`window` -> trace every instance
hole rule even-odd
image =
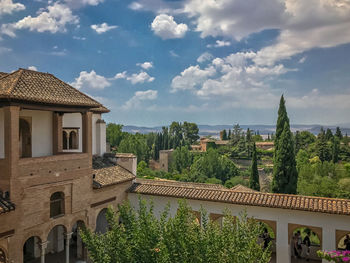
[[[75,150],[79,149],[79,128],[63,128],[63,150]]]
[[[64,214],[64,193],[60,192],[55,192],[55,193],[51,195],[50,202],[50,218],[53,218]]]
[[[6,256],[4,250],[3,251],[0,247],[0,263],[6,263],[7,261],[6,260]]]
[[[19,144],[20,154],[21,158],[31,157],[32,155],[32,149],[31,130],[31,118],[29,117],[21,117],[19,120]]]

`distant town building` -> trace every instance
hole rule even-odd
[[[160,150],[159,153],[159,166],[160,170],[162,170],[166,172],[169,172],[169,169],[172,161],[173,149],[169,149],[171,150]]]

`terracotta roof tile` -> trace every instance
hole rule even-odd
[[[93,99],[66,83],[60,80],[51,74],[24,69],[20,69],[1,78],[0,79],[0,98],[28,101],[28,102],[52,104],[89,107],[90,108],[99,108],[103,106]]]
[[[135,179],[135,176],[130,172],[124,168],[118,165],[117,165],[115,166],[114,166],[98,169],[93,170],[93,174],[95,175],[93,182],[94,189],[95,188],[101,188],[103,187],[121,183]]]
[[[247,187],[240,184],[237,185],[231,188],[230,189],[234,191],[243,192],[258,192],[252,189]]]
[[[138,179],[135,182],[127,192],[133,193],[149,195],[166,196],[170,197],[183,198],[207,201],[219,202],[244,205],[253,206],[258,206],[315,212],[319,212],[333,214],[350,215],[350,199],[341,199],[305,196],[281,194],[265,193],[250,191],[251,192],[243,191],[239,192],[231,189],[227,189],[221,186],[217,185],[177,182],[161,181]]]
[[[0,78],[4,77],[4,76],[8,75],[8,73],[2,72],[0,72]]]
[[[0,214],[12,211],[13,210],[15,210],[15,206],[11,201],[0,196]]]

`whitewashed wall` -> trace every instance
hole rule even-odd
[[[97,120],[101,118],[101,115],[99,114],[93,114],[92,117],[92,153],[93,155],[97,154],[97,144],[96,146],[97,140],[96,135],[97,131],[96,124]]]
[[[21,110],[19,114],[21,118],[22,117],[30,117],[32,121],[32,157],[36,157],[49,156],[53,154],[52,139],[53,141],[52,134],[53,136],[52,125],[52,112],[48,111],[26,110]]]
[[[319,213],[284,209],[262,207],[246,206],[214,202],[210,202],[194,200],[187,200],[188,205],[190,205],[194,211],[200,211],[202,205],[209,215],[209,213],[223,214],[223,211],[227,208],[234,215],[238,215],[241,211],[246,210],[249,217],[253,217],[257,219],[262,219],[276,221],[277,225],[276,241],[277,261],[279,263],[286,263],[290,262],[291,249],[288,243],[288,224],[297,224],[322,228],[323,244],[322,249],[331,250],[336,249],[335,238],[336,229],[341,230],[350,230],[350,216],[344,216],[332,214]],[[169,197],[143,195],[143,198],[154,200],[153,201],[155,205],[154,209],[155,215],[160,215],[166,205],[170,202],[170,212],[171,216],[174,216],[178,207],[178,199]],[[128,198],[133,206],[137,208],[138,206],[138,195],[136,194],[129,193]]]
[[[106,124],[103,122],[99,122],[102,118],[101,114],[93,114],[92,119],[92,151],[93,155],[97,154],[102,156],[106,151]]]
[[[82,117],[81,113],[65,113],[63,116],[63,128],[79,128],[79,147],[78,149],[66,150],[62,150],[65,152],[82,152]]]
[[[5,158],[4,147],[4,112],[2,108],[0,108],[0,159],[1,159]]]

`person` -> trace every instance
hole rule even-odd
[[[268,246],[271,240],[270,236],[268,232],[267,228],[264,228],[263,238],[264,242],[264,248],[265,250]]]
[[[349,234],[347,234],[345,239],[344,242],[345,250],[346,250],[350,251],[350,238]]]
[[[298,258],[301,258],[302,250],[302,240],[300,231],[297,231],[297,236],[296,234],[297,239],[297,243],[296,247],[297,245]]]
[[[303,241],[303,243],[306,247],[306,261],[309,261],[310,251],[311,242],[310,239],[310,231],[306,232],[306,235]]]
[[[300,257],[299,256],[299,255],[297,247],[297,233],[294,233],[292,238],[292,242],[294,258]]]

